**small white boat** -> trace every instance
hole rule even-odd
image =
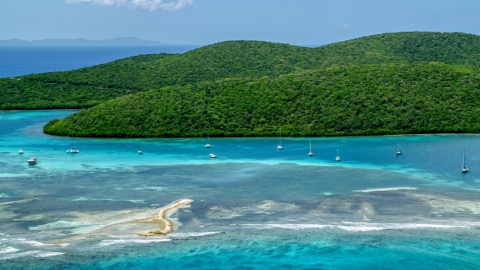
[[[74,154],[79,153],[79,151],[77,148],[76,150],[74,146],[73,148],[66,151],[66,153],[69,153]]]
[[[37,163],[36,157],[31,157],[30,159],[29,157],[28,164],[31,165],[36,165]]]
[[[208,131],[206,134],[207,142],[205,146],[206,148],[210,148],[211,146],[209,142],[209,136]]]
[[[20,149],[18,151],[19,154],[24,154],[24,150],[20,147]]]
[[[310,139],[310,150],[308,154],[308,156],[313,156],[312,148],[312,144]]]
[[[339,152],[339,150],[337,147],[337,154],[335,159],[337,163],[338,162],[341,160],[341,159],[338,152]]]
[[[402,153],[400,149],[400,147],[397,143],[397,146],[396,155],[402,155]]]
[[[79,150],[77,149],[75,149],[74,145],[73,136],[73,132],[72,135],[72,148],[66,151],[66,153],[69,153],[74,154],[79,153]]]
[[[215,158],[218,157],[214,154],[209,154],[209,157],[211,158]]]
[[[140,143],[137,151],[138,154],[142,154],[143,153],[140,147]]]
[[[281,128],[280,130],[279,145],[277,147],[278,150],[282,150],[283,148],[281,140]]]
[[[469,170],[467,166],[466,168],[465,159],[465,149],[464,151],[463,157],[462,168],[462,173],[467,173]]]

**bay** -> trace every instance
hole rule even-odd
[[[65,152],[71,148],[72,138],[43,135],[42,126],[51,119],[64,117],[76,111],[70,110],[0,112],[0,244],[0,268],[44,269],[61,268],[90,269],[136,269],[159,268],[186,269],[373,269],[473,269],[478,267],[480,240],[480,173],[480,137],[475,134],[460,134],[319,138],[282,138],[283,150],[277,150],[278,138],[210,138],[211,149],[205,148],[206,138],[158,139],[118,139],[74,138],[73,142],[80,153],[72,155]],[[152,217],[161,207],[180,199],[192,199],[192,203],[172,214],[177,231],[165,237],[141,237],[136,234],[154,229],[153,224],[128,222]],[[464,148],[470,173],[462,174],[461,169]],[[39,160],[37,165],[29,166],[26,161],[33,155]],[[395,155],[397,144],[401,147],[403,155]],[[337,147],[341,156],[341,162],[335,161]],[[308,157],[310,139],[314,156]],[[217,159],[209,159],[209,153],[217,154]],[[23,155],[17,154],[20,147],[25,151]],[[139,145],[143,151],[142,156],[137,153]]]

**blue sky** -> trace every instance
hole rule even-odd
[[[169,43],[192,44],[204,45],[227,40],[258,40],[287,43],[298,45],[321,45],[379,33],[409,31],[463,32],[467,33],[480,34],[480,2],[475,0],[331,0],[93,0],[0,0],[0,39],[18,38],[28,40],[53,38],[57,39],[66,38],[105,39],[120,37],[137,37],[142,39]]]

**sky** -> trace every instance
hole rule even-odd
[[[480,35],[480,2],[475,0],[311,0],[0,0],[0,40],[16,38],[27,40],[52,39],[69,39],[80,38],[99,40],[121,37],[135,37],[146,40],[168,43],[203,45],[229,40],[258,40],[285,43],[296,45],[323,45],[375,34],[410,31],[460,32]]]

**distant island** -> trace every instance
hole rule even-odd
[[[159,46],[178,45],[176,44],[163,43],[152,41],[148,41],[132,37],[123,37],[119,38],[110,39],[102,40],[90,40],[81,38],[75,39],[48,39],[28,41],[19,39],[0,40],[0,46]]]
[[[45,133],[66,136],[74,131],[76,136],[95,137],[201,137],[208,131],[210,136],[277,136],[281,128],[283,136],[331,136],[442,133],[480,133],[480,36],[461,33],[415,32],[404,32],[374,35],[313,48],[261,41],[226,41],[198,48],[182,54],[156,54],[135,56],[96,66],[65,72],[55,72],[0,79],[0,109],[49,109],[82,108],[83,110],[64,119],[54,119],[43,128]]]

